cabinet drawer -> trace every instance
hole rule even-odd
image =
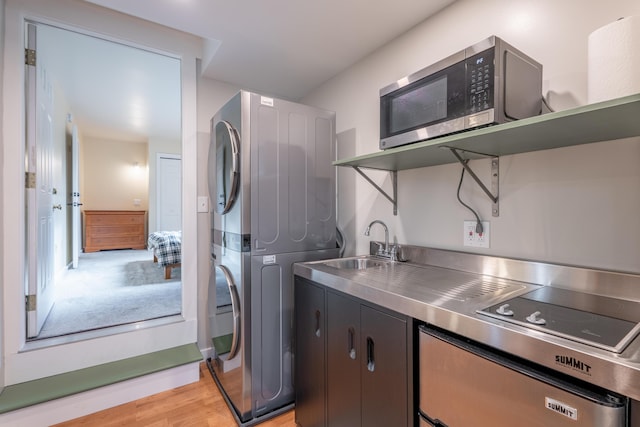
[[[139,246],[142,245],[144,246],[144,236],[134,236],[102,236],[104,237],[88,236],[87,239],[87,246],[93,246],[112,247],[116,245],[123,248],[129,245]]]
[[[101,238],[87,237],[84,252],[92,252],[111,249],[143,249],[146,247],[143,236],[130,236],[128,237],[103,237]]]
[[[105,225],[103,226],[89,226],[90,228],[87,232],[87,234],[93,237],[99,237],[108,236],[112,237],[117,236],[126,236],[133,235],[140,236],[144,231],[144,227],[141,225],[126,225],[114,226]]]
[[[143,225],[145,219],[143,211],[142,214],[85,214],[85,220],[87,226],[98,225],[117,225],[136,224]]]

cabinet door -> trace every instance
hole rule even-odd
[[[295,370],[294,376],[296,409],[295,414],[296,424],[302,427],[325,426],[325,394],[326,390],[325,383],[325,335],[325,292],[323,287],[316,286],[305,280],[296,277],[294,290],[295,302]]]
[[[363,305],[361,309],[362,328],[361,343],[362,399],[362,426],[373,427],[404,426],[408,425],[407,401],[408,397],[407,338],[407,321]]]
[[[360,352],[360,302],[328,291],[327,296],[328,317],[327,364],[327,413],[328,425],[332,427],[352,427],[361,425],[360,379],[361,379],[359,366],[363,356]]]

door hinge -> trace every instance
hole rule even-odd
[[[32,49],[25,48],[25,64],[31,66],[36,66],[36,50]]]
[[[31,189],[36,188],[36,176],[35,172],[25,172],[25,186],[27,189]]]
[[[26,310],[27,312],[36,310],[36,296],[35,294],[33,295],[26,295],[25,298],[26,306]]]

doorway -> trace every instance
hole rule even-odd
[[[157,153],[157,174],[156,178],[157,186],[156,190],[157,206],[157,231],[167,231],[180,230],[182,221],[181,212],[181,179],[182,173],[181,160],[181,156],[173,154],[161,153]]]
[[[173,271],[170,280],[164,279],[163,268],[153,263],[153,253],[145,249],[134,251],[126,243],[93,254],[78,250],[86,239],[86,221],[78,227],[81,212],[93,210],[145,212],[144,243],[149,230],[149,217],[158,215],[156,204],[150,202],[150,187],[158,194],[171,193],[173,205],[174,230],[181,231],[181,167],[165,182],[156,181],[156,170],[149,160],[159,152],[168,152],[179,160],[181,149],[180,59],[46,24],[29,22],[27,48],[37,52],[37,60],[24,66],[30,81],[27,94],[28,126],[33,130],[28,137],[27,157],[34,184],[26,189],[28,204],[28,248],[27,263],[29,267],[27,302],[28,340],[34,340],[180,314],[181,300],[181,283],[179,267]],[[84,316],[70,322],[75,328],[52,327],[65,309],[84,307]],[[159,296],[161,289],[173,298],[163,311],[145,311]],[[107,297],[113,298],[120,294],[123,299],[105,310],[113,318],[101,323],[93,322],[105,306]],[[135,294],[141,296],[138,308],[131,306]],[[44,306],[45,289],[51,297],[51,305]],[[74,182],[72,168],[76,164],[78,183]],[[161,280],[152,279],[157,272],[161,272]],[[131,272],[134,267],[139,269],[137,276]]]

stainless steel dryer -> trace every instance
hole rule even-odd
[[[210,285],[210,328],[215,354],[207,361],[212,374],[240,425],[251,425],[291,408],[294,400],[292,375],[293,281],[293,263],[337,257],[335,209],[335,171],[331,163],[334,157],[335,141],[335,113],[241,90],[212,119],[209,158],[209,186],[211,199],[214,203],[212,238],[212,255],[215,266]]]

